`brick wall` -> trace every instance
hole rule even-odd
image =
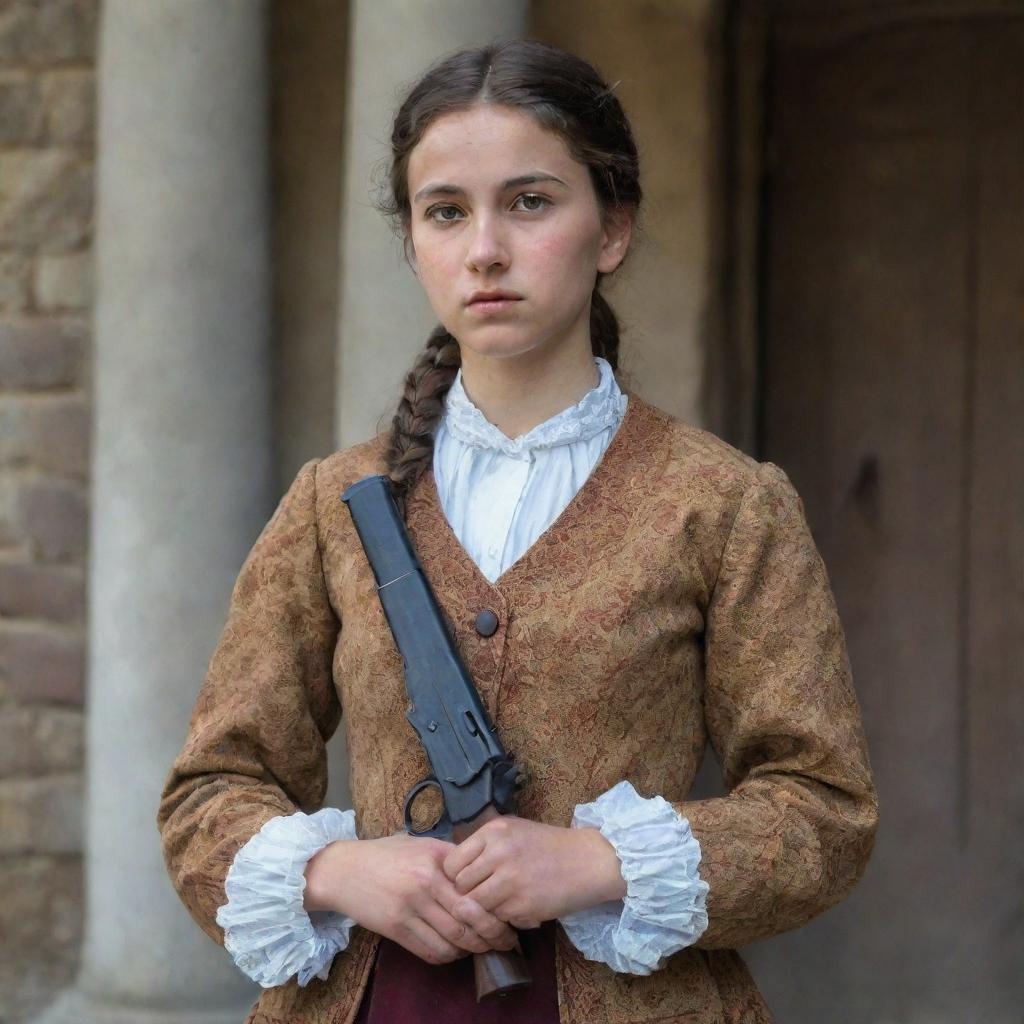
[[[74,977],[82,922],[81,848],[85,584],[88,532],[89,367],[95,104],[94,66],[98,0],[0,0],[0,929],[4,950],[0,963],[0,1021],[24,1021]]]

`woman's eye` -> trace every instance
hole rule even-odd
[[[444,204],[429,208],[425,214],[426,218],[440,224],[448,224],[456,222],[464,218],[463,211],[457,206],[449,204]],[[551,201],[545,197],[537,194],[527,193],[518,196],[514,202],[513,207],[526,212],[538,212],[551,205]]]
[[[529,212],[536,212],[544,208],[545,206],[550,205],[550,201],[545,197],[535,194],[523,194],[516,198],[516,203],[522,203],[525,210]]]
[[[461,213],[461,211],[458,207],[451,205],[444,205],[434,207],[427,211],[427,217],[439,223],[450,223],[456,221]]]

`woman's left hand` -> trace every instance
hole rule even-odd
[[[460,894],[467,895],[497,917],[518,929],[537,927],[544,921],[625,896],[626,886],[615,850],[596,828],[565,828],[543,824],[512,815],[501,815],[486,823],[447,854],[442,868]]]

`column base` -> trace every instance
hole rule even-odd
[[[74,988],[70,988],[61,993],[53,1004],[32,1020],[31,1024],[243,1024],[255,998],[234,1008],[225,1007],[214,1010],[190,1009],[173,1010],[135,1005],[117,1005],[100,1001]]]

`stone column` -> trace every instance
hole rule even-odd
[[[350,84],[348,89],[346,175],[343,196],[337,406],[337,442],[344,446],[372,436],[382,415],[389,419],[399,395],[401,380],[436,321],[384,218],[371,205],[374,171],[387,159],[390,124],[404,86],[412,83],[434,60],[458,48],[527,35],[529,4],[524,0],[434,0],[429,4],[397,0],[352,0]]]
[[[86,934],[78,982],[43,1016],[45,1021],[238,1024],[258,991],[190,920],[165,874],[155,822],[160,788],[186,733],[188,716],[227,609],[229,592],[245,554],[273,509],[269,436],[265,0],[104,0],[101,32],[97,268],[94,377],[95,415],[91,551],[87,759]]]

